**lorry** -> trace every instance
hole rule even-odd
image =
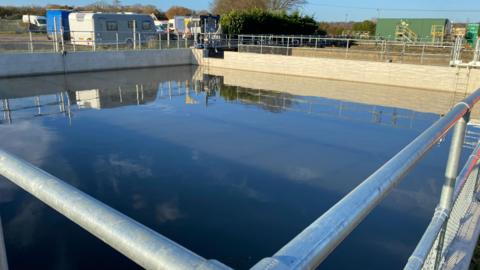
[[[134,44],[142,43],[146,43],[157,38],[157,31],[153,19],[148,15],[143,14],[121,13],[92,13],[77,12],[69,14],[69,21],[71,37],[71,43],[75,45],[82,45],[91,46],[102,45],[125,44],[129,47],[134,47]]]
[[[68,17],[72,10],[64,10],[56,9],[54,10],[46,10],[47,24],[47,38],[52,39],[57,38],[55,39],[61,38],[61,33],[63,33],[63,40],[70,40],[70,33]]]
[[[42,32],[46,31],[46,18],[45,16],[33,15],[28,14],[22,16],[22,22],[26,24],[27,24],[29,30],[39,31]]]

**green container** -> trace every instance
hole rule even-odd
[[[471,24],[467,24],[466,29],[466,34],[465,38],[466,38],[468,44],[472,47],[474,47],[476,44],[478,37],[480,26],[479,24],[469,23]]]
[[[418,40],[423,41],[432,41],[432,26],[437,25],[443,26],[446,33],[449,20],[444,18],[381,18],[377,19],[376,36],[388,40],[396,40],[396,29],[403,21],[407,24],[410,29],[416,33]]]

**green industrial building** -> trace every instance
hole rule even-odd
[[[377,20],[376,31],[376,37],[388,40],[410,41],[415,42],[415,41],[432,42],[443,42],[447,34],[450,30],[450,23],[448,19],[442,18],[381,18]]]

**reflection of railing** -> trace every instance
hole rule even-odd
[[[480,145],[476,147],[461,173],[457,175],[462,146],[465,138],[465,131],[471,110],[480,98],[480,89],[461,102],[408,145],[274,255],[257,263],[252,269],[315,269],[393,189],[401,180],[451,128],[455,125],[446,172],[446,177],[439,204],[435,212],[434,217],[407,265],[406,269],[418,269],[422,267],[436,269],[444,263],[447,251],[455,240],[462,219],[466,214],[469,205],[473,203],[477,182],[478,165],[480,157]],[[59,212],[141,266],[148,269],[231,269],[215,260],[206,260],[181,246],[38,168],[0,149],[0,174]],[[211,77],[206,83],[175,82],[167,82],[159,84],[156,99],[187,95],[194,93],[204,92],[204,96],[222,97],[226,100],[260,104],[262,106],[273,106],[282,110],[298,109],[299,105],[308,107],[299,111],[311,113],[314,106],[324,107],[326,104],[294,97],[284,93],[255,91],[236,91],[234,96],[219,87],[220,78]],[[53,105],[58,105],[61,111],[67,110],[62,102],[35,106],[14,107],[8,110],[40,109]],[[334,103],[335,114],[341,115],[351,108],[342,103]],[[372,119],[379,119],[378,111],[368,107],[366,112],[372,114]],[[140,87],[136,87],[137,105],[140,103],[142,92]],[[123,95],[120,91],[115,93],[121,101]],[[0,262],[5,262],[6,258],[0,257]],[[6,253],[0,250],[0,256]],[[4,246],[0,242],[0,249]],[[395,118],[401,117],[398,113]],[[328,100],[327,105],[332,106]]]
[[[30,119],[36,117],[40,117],[54,115],[64,115],[71,119],[72,112],[70,99],[67,92],[61,92],[53,95],[41,96],[36,96],[29,98],[9,99],[7,98],[2,100],[2,106],[3,118],[0,123],[5,123],[12,124],[14,120],[21,120]],[[27,116],[15,116],[15,114],[19,114],[22,112],[26,112]],[[41,102],[44,100],[50,100],[53,98],[56,101]],[[12,103],[20,103],[20,106],[12,105]]]
[[[419,119],[417,113],[411,110],[409,114],[402,114],[396,108],[392,108],[390,112],[385,108],[380,107],[376,105],[362,105],[340,100],[325,100],[321,99],[311,100],[314,98],[298,98],[288,94],[280,93],[276,96],[266,91],[243,89],[239,87],[235,87],[237,95],[236,100],[249,104],[256,104],[271,109],[299,112],[314,115],[332,117],[353,121],[365,121],[365,117],[355,117],[362,113],[366,113],[370,114],[369,122],[382,125],[386,125],[405,128],[412,128],[415,120]],[[259,98],[256,100],[242,98],[242,94],[246,94]],[[399,121],[403,119],[408,120],[408,125],[399,125]]]
[[[355,228],[387,195],[400,181],[426,154],[455,125],[446,172],[446,177],[439,204],[432,221],[407,265],[406,269],[420,269],[423,265],[428,254],[437,250],[441,252],[434,253],[435,269],[444,261],[445,252],[456,233],[455,227],[458,227],[458,217],[465,215],[464,211],[455,212],[458,204],[469,205],[474,203],[473,194],[475,188],[463,188],[472,185],[463,184],[472,172],[474,187],[477,181],[476,175],[478,171],[478,151],[475,151],[457,179],[457,174],[463,142],[466,124],[469,120],[470,111],[480,98],[480,88],[478,90],[458,104],[442,118],[436,122],[385,164],[309,226],[301,233],[271,257],[262,260],[252,269],[312,269],[317,267]],[[456,179],[458,188],[454,193]],[[477,240],[477,236],[472,236],[473,241]],[[447,217],[452,213],[452,219]],[[433,241],[438,238],[437,244]],[[464,196],[459,194],[463,192]]]

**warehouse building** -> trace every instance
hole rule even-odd
[[[376,32],[376,36],[388,40],[409,41],[414,42],[418,41],[427,42],[443,42],[450,32],[451,25],[449,20],[444,18],[381,18],[377,20]]]

